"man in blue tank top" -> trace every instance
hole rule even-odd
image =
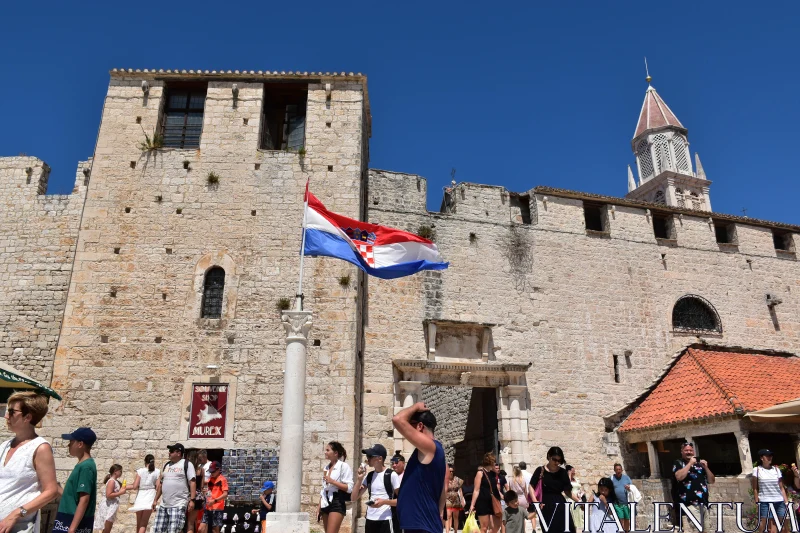
[[[434,431],[437,424],[435,417],[421,401],[397,413],[392,420],[396,430],[416,448],[407,463],[398,495],[397,510],[401,530],[405,533],[441,533],[444,525],[443,514],[446,498],[446,465],[445,454],[442,444],[434,439]]]

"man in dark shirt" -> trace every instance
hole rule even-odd
[[[434,431],[437,424],[435,417],[421,401],[401,411],[393,417],[392,422],[397,431],[416,448],[407,463],[397,502],[397,509],[401,529],[406,533],[441,533],[444,525],[443,516],[447,492],[445,454],[442,444],[434,439]]]
[[[707,461],[703,460],[698,461],[695,455],[693,443],[684,442],[681,447],[681,453],[682,459],[673,462],[673,471],[675,487],[675,503],[676,509],[683,523],[683,516],[679,511],[679,504],[698,507],[700,512],[700,522],[703,527],[708,503],[708,485],[714,483],[715,478],[708,466]]]

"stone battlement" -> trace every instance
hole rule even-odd
[[[662,248],[684,247],[792,259],[800,244],[798,237],[800,226],[736,216],[680,208],[634,200],[539,186],[517,194],[501,186],[463,182],[444,189],[440,213],[427,212],[427,180],[421,176],[381,170],[369,170],[369,208],[374,211],[424,215],[434,221],[442,218],[457,221],[507,225],[530,226],[543,230],[583,234],[595,238],[619,239],[658,245]],[[594,210],[599,227],[588,227],[586,207]],[[718,228],[724,228],[729,242],[719,242]],[[656,225],[662,225],[663,234],[656,235]],[[783,249],[776,249],[776,240],[783,243]]]

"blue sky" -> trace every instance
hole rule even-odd
[[[797,210],[800,107],[795,93],[800,82],[797,58],[800,42],[800,2],[699,2],[363,2],[180,2],[132,3],[15,2],[3,7],[4,30],[0,35],[0,117],[0,155],[28,154],[43,158],[52,168],[50,192],[70,191],[77,161],[92,155],[110,68],[144,68],[357,71],[367,74],[373,118],[370,167],[417,173],[429,179],[429,209],[438,210],[442,187],[449,182],[452,167],[458,180],[501,185],[518,192],[540,184],[619,196],[626,194],[626,165],[635,163],[629,144],[646,89],[643,56],[647,55],[654,86],[688,129],[692,152],[699,152],[709,179],[715,211],[781,221],[800,224]]]

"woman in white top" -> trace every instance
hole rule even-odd
[[[345,462],[347,454],[344,448],[339,442],[334,441],[326,445],[324,454],[329,463],[324,467],[322,489],[320,493],[320,505],[317,519],[322,519],[325,533],[338,533],[341,524],[346,513],[346,502],[350,500],[350,494],[354,487],[353,472],[350,466]]]
[[[576,477],[576,469],[570,465],[566,465],[565,469],[566,469],[572,486],[570,496],[575,503],[581,503],[584,499],[585,495],[580,482]],[[573,505],[571,509],[571,513],[576,531],[579,532],[583,530],[584,522],[584,514],[581,508]]]
[[[123,471],[122,466],[118,464],[113,464],[103,482],[104,486],[103,493],[99,499],[99,504],[95,514],[94,529],[99,529],[106,533],[110,533],[114,523],[119,506],[119,497],[127,492],[126,487],[122,486],[119,480]]]
[[[136,513],[136,519],[137,523],[136,528],[137,533],[145,533],[148,525],[149,519],[152,513],[152,506],[156,492],[156,482],[159,478],[160,474],[160,470],[155,467],[155,462],[153,454],[147,454],[144,459],[145,466],[136,470],[136,478],[130,490],[138,490],[137,496],[133,505],[129,510]]]
[[[54,500],[58,493],[52,448],[46,440],[36,434],[35,427],[48,411],[47,398],[41,394],[26,391],[13,394],[9,397],[5,417],[8,430],[14,433],[14,437],[0,445],[0,533],[29,533],[38,532],[38,511],[47,504]]]
[[[773,453],[767,449],[760,449],[758,453],[760,465],[755,468],[751,480],[754,499],[759,508],[759,531],[764,531],[765,523],[769,518],[769,533],[777,533],[777,525],[770,510],[771,504],[778,518],[782,519],[786,516],[788,499],[780,471],[777,467],[772,466]],[[785,527],[790,522],[786,520],[784,523]]]

